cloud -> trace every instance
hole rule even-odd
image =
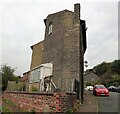
[[[16,73],[17,75],[21,75],[21,74],[29,69],[31,62],[31,56],[32,52],[30,48],[30,46],[44,39],[45,26],[43,21],[47,16],[49,14],[57,12],[66,9],[73,11],[74,9],[74,4],[80,2],[81,6],[81,19],[85,19],[86,20],[86,24],[88,28],[87,33],[87,42],[88,46],[87,50],[85,54],[85,60],[89,61],[89,68],[103,61],[112,61],[112,60],[117,58],[118,56],[118,38],[117,34],[118,11],[117,2],[111,2],[109,1],[105,2],[97,0],[98,2],[94,1],[90,2],[87,0],[86,1],[80,0],[82,1],[76,0],[77,1],[71,0],[65,0],[67,1],[61,0],[56,2],[56,0],[50,0],[52,1],[44,0],[5,0],[1,2],[0,3],[0,32],[0,45],[2,45],[0,48],[0,54],[2,54],[2,63],[0,64],[5,63],[6,63],[14,67],[17,67]],[[0,58],[1,60],[1,55]]]
[[[89,67],[91,68],[96,65],[104,61],[111,61],[118,58],[118,27],[117,29],[118,21],[118,14],[117,3],[113,3],[109,2],[111,3],[105,3],[95,4],[95,6],[90,10],[90,14],[88,14],[86,18],[87,22],[88,29],[87,32],[87,37],[88,47],[87,51],[85,55],[85,59],[89,61]]]

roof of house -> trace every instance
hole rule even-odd
[[[69,10],[65,9],[66,10],[59,11],[48,15],[47,17],[53,15],[55,15],[59,13],[68,12],[73,13],[75,13]]]
[[[40,44],[44,42],[44,41],[45,40],[41,41],[31,46],[31,49],[33,49],[33,47]]]

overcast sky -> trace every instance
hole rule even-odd
[[[85,58],[88,62],[88,68],[92,68],[96,65],[102,63],[103,61],[110,62],[116,59],[118,59],[118,4],[117,0],[97,0],[89,2],[86,0],[31,0],[0,0],[0,65],[2,64],[6,64],[16,68],[16,75],[21,75],[25,72],[29,70],[31,62],[31,59],[32,51],[30,48],[30,46],[44,39],[45,26],[44,23],[43,19],[44,19],[48,16],[46,15],[53,13],[66,9],[73,11],[74,9],[74,4],[76,3],[80,3],[81,5],[81,19],[85,19],[86,21],[86,26],[88,27],[87,32],[87,50],[85,54]]]

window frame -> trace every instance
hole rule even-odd
[[[53,31],[53,27],[52,22],[48,25],[48,35],[50,35]]]

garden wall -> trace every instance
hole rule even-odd
[[[3,98],[7,98],[9,99],[22,109],[26,111],[44,112],[64,112],[68,109],[74,106],[74,102],[75,103],[77,99],[77,95],[74,93],[58,93],[60,92],[52,93],[48,92],[40,93],[36,93],[20,92],[6,92],[3,94]]]

